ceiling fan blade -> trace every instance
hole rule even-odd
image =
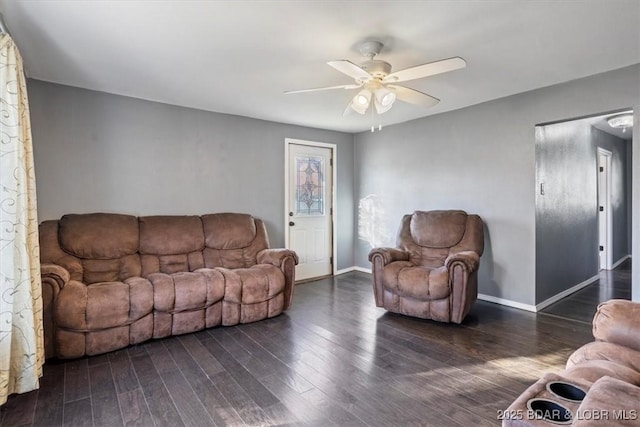
[[[327,62],[328,65],[341,72],[357,80],[369,80],[373,77],[367,71],[363,69],[359,66],[347,60],[336,60]]]
[[[382,81],[391,83],[412,80],[447,72],[466,67],[466,61],[458,56],[451,58],[424,64],[412,67],[389,74]]]
[[[437,104],[440,100],[436,98],[416,90],[408,88],[403,86],[387,85],[387,87],[395,92],[397,99],[409,103],[420,106],[424,108],[429,108]]]
[[[362,86],[361,84],[351,84],[349,85],[344,85],[325,87],[305,89],[299,90],[286,91],[283,93],[288,94],[301,93],[318,91],[338,89],[354,89],[358,88]]]
[[[351,101],[347,106],[343,113],[343,116],[345,116],[353,114],[355,112],[352,108],[351,105]]]

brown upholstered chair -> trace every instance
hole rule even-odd
[[[397,248],[374,248],[368,256],[373,268],[374,289],[376,305],[392,312],[445,322],[461,323],[477,298],[477,271],[484,244],[482,219],[477,215],[471,215],[459,210],[418,212],[403,217],[397,239]]]

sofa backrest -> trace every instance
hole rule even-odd
[[[73,214],[65,215],[58,221],[58,239],[59,247],[66,253],[79,260],[82,267],[82,282],[89,283],[115,281],[120,281],[130,277],[140,275],[140,258],[138,253],[139,241],[139,227],[136,216],[115,214],[95,213],[91,214]]]
[[[264,223],[248,214],[228,213],[212,214],[201,216],[154,216],[138,217],[118,214],[95,213],[91,214],[69,214],[56,221],[44,221],[40,226],[40,246],[42,262],[61,265],[69,271],[71,278],[88,284],[97,282],[122,281],[130,277],[143,276],[159,272],[170,274],[182,271],[192,271],[204,267],[245,268],[256,264],[257,252],[270,247]]]
[[[410,261],[415,264],[433,268],[443,266],[445,260],[450,254],[462,251],[471,250],[481,255],[483,251],[483,226],[482,221],[478,215],[470,215],[460,210],[436,210],[432,211],[416,211],[412,214],[403,217],[397,239],[397,246],[411,254]]]
[[[269,247],[269,241],[263,221],[246,214],[230,213],[220,213],[201,216],[205,237],[204,261],[206,267],[245,268],[255,265],[258,252]]]
[[[140,246],[139,250],[141,257],[143,277],[159,272],[169,274],[180,272],[193,271],[204,266],[202,250],[204,249],[204,238],[202,222],[199,216],[148,216],[139,218],[140,234]]]

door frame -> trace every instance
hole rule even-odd
[[[604,262],[599,258],[599,269],[611,270],[613,262],[613,224],[612,199],[611,195],[612,191],[612,152],[601,147],[597,147],[597,155],[596,166],[598,175],[597,186],[598,225],[598,235],[604,234],[605,238],[605,242],[600,242],[604,248]],[[604,170],[605,178],[604,189],[601,181],[600,170],[601,165],[600,160],[601,156],[605,158],[605,165]],[[603,222],[601,218],[602,213],[599,209],[600,206],[604,206],[605,217]]]
[[[337,199],[336,195],[337,181],[337,144],[313,141],[285,138],[284,145],[284,159],[285,163],[284,172],[284,226],[285,248],[290,249],[289,216],[288,214],[291,210],[289,204],[289,153],[290,145],[299,145],[315,147],[327,148],[331,150],[332,166],[331,164],[332,174],[332,185],[330,189],[331,194],[332,210],[330,214],[331,233],[332,243],[331,247],[332,267],[332,275],[337,275],[337,211]]]

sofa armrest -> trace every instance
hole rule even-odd
[[[40,267],[42,287],[43,327],[45,350],[45,357],[50,358],[56,355],[54,343],[55,342],[54,311],[54,303],[61,289],[70,282],[70,275],[69,271],[60,265],[47,263],[42,263]]]
[[[294,251],[286,249],[265,249],[258,252],[257,257],[257,263],[262,264],[270,264],[280,268],[285,260],[288,258],[292,258],[294,262],[294,265],[297,265],[299,260],[297,255]]]
[[[294,284],[295,282],[295,267],[299,261],[297,254],[293,250],[279,249],[264,249],[257,253],[257,262],[260,264],[271,264],[281,269],[284,275],[285,285],[283,293],[284,293],[284,301],[283,310],[287,310],[290,306],[292,302]]]
[[[593,320],[593,336],[598,341],[604,341],[616,344],[640,351],[640,303],[626,300],[617,299],[613,299],[599,305]]]
[[[462,263],[470,273],[478,269],[480,256],[476,252],[472,251],[460,251],[462,252],[455,253],[448,256],[445,261],[445,266],[449,271],[455,263]]]
[[[380,248],[375,248],[370,251],[368,258],[370,262],[374,262],[374,259],[378,257],[382,260],[382,264],[383,266],[395,261],[408,261],[410,258],[410,253],[396,248],[388,248],[382,247]]]
[[[70,273],[63,267],[55,264],[51,264],[45,263],[40,266],[42,280],[52,284],[53,285],[57,285],[58,289],[62,289],[70,280]]]

